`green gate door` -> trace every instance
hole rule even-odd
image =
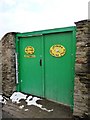
[[[70,106],[73,107],[73,102],[74,82],[74,70],[75,58],[76,40],[75,27],[70,27],[66,28],[54,29],[51,30],[39,31],[27,33],[21,33],[23,34],[18,33],[16,36],[16,51],[18,54],[18,60],[17,60],[19,64],[18,67],[18,78],[17,90],[20,91],[31,94],[47,98]]]
[[[73,44],[72,37],[73,39],[72,32],[65,32],[63,33],[58,33],[46,35],[44,36],[45,38],[45,97],[49,99],[63,103],[68,105],[73,104],[73,88],[74,84],[72,74],[74,67],[72,64],[73,52]],[[59,53],[59,51],[60,50],[63,52]],[[52,52],[52,54],[49,53]],[[62,55],[62,56],[59,55],[63,54]]]
[[[19,83],[20,83],[19,87],[20,91],[24,91],[23,92],[32,94],[36,95],[43,96],[43,86],[42,71],[42,62],[41,64],[42,60],[41,62],[42,58],[42,40],[40,36],[36,37],[32,36],[34,37],[30,37],[22,38],[24,37],[19,38],[19,50],[18,48],[19,52]]]

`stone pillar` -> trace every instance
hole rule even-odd
[[[0,95],[2,95],[2,53],[1,55],[2,47],[2,42],[0,40]],[[1,120],[2,116],[2,104],[0,104],[0,120]]]
[[[0,41],[0,96],[2,93],[2,41]]]
[[[9,96],[12,94],[15,89],[15,33],[8,33],[2,38],[1,42],[2,40],[2,91],[4,95]]]
[[[76,47],[77,45],[76,58],[75,70],[76,74],[75,81],[74,98],[74,114],[75,116],[86,117],[84,116],[89,115],[89,106],[90,100],[89,96],[90,90],[89,92],[90,88],[90,61],[89,63],[90,59],[90,21],[88,20],[82,20],[84,21],[80,21],[75,23],[77,28],[76,34],[77,42]]]

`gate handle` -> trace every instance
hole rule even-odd
[[[40,59],[40,66],[42,66],[42,59]]]

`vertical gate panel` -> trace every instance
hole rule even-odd
[[[42,66],[40,66],[40,60],[42,60],[42,37],[40,36],[36,37],[32,37],[20,38],[19,41],[19,80],[21,84],[20,86],[20,90],[26,93],[28,93],[36,95],[43,96],[43,88],[42,73]],[[34,51],[33,52],[34,53],[29,54],[27,53],[30,48],[29,49],[30,45],[32,47]],[[31,51],[32,52],[32,48]]]
[[[73,93],[72,94],[73,90],[73,84],[74,82],[72,78],[72,49],[73,35],[72,33],[74,32],[65,32],[61,33],[49,34],[44,36],[45,42],[45,97],[49,99],[53,99],[52,100],[60,102],[68,105],[72,105]],[[54,45],[58,45],[56,44],[61,45],[65,48],[66,51],[64,55],[60,57],[56,57],[51,55],[50,52],[50,48]]]

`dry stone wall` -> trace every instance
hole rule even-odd
[[[76,56],[75,72],[76,74],[75,80],[74,99],[74,115],[77,116],[83,117],[89,114],[89,106],[90,100],[89,96],[90,90],[89,92],[90,88],[90,21],[88,20],[84,20],[82,21],[76,22],[77,31],[76,32],[76,36],[77,42],[76,47],[77,45]]]
[[[15,33],[9,33],[7,34],[3,37],[1,41],[2,41],[2,91],[4,95],[9,96],[12,94],[15,89]]]
[[[0,94],[2,94],[2,53],[1,55],[2,51],[1,53],[2,49],[2,41],[0,41]]]

